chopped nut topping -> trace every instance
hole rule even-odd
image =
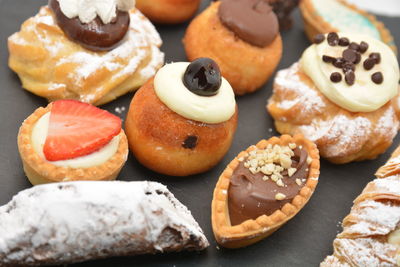
[[[297,185],[301,186],[302,183],[300,179],[297,178],[296,181]]]
[[[281,193],[277,193],[275,196],[275,199],[278,200],[282,200],[286,198],[286,195]]]
[[[276,183],[278,186],[283,187],[284,187],[284,184],[282,180],[280,178]]]
[[[298,170],[295,168],[289,168],[288,171],[288,176],[290,177]]]
[[[243,166],[248,169],[252,174],[261,173],[263,174],[262,181],[266,181],[270,179],[278,185],[278,186],[283,187],[287,186],[284,182],[282,172],[287,171],[288,176],[291,177],[296,173],[297,169],[292,167],[292,161],[291,159],[295,154],[293,150],[297,148],[302,149],[302,146],[298,146],[294,143],[291,143],[286,146],[281,146],[277,144],[274,145],[268,144],[265,149],[259,149],[256,147],[248,153],[247,159],[242,157],[238,158],[239,161],[244,161]],[[313,160],[308,156],[307,161],[308,165]]]

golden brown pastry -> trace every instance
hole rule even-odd
[[[305,26],[304,30],[310,41],[313,41],[314,36],[317,34],[333,32],[348,32],[363,33],[380,40],[390,46],[393,51],[397,54],[397,48],[390,32],[383,23],[377,20],[376,17],[360,9],[344,0],[302,0],[300,3],[300,9]]]
[[[111,34],[115,29],[104,30],[98,26],[105,27],[111,24],[103,24],[98,16],[90,22],[91,28],[76,29],[76,25],[90,25],[79,23],[80,17],[67,18],[59,9],[57,14],[49,5],[41,8],[38,14],[23,23],[20,31],[9,37],[8,42],[10,68],[18,74],[25,89],[50,101],[61,99],[75,99],[85,102],[100,105],[108,102],[130,91],[137,89],[148,80],[163,63],[163,54],[159,50],[161,40],[153,25],[135,8],[124,12],[126,19],[130,22],[123,39],[108,47],[100,47],[99,40],[106,40],[107,34]],[[77,36],[92,42],[86,43],[73,37]],[[59,0],[53,0],[49,2],[57,4]],[[95,35],[102,29],[101,35]],[[92,27],[95,33],[91,32]]]
[[[212,226],[215,237],[219,245],[229,248],[238,248],[255,243],[270,235],[298,213],[310,199],[318,183],[320,163],[318,150],[315,145],[300,135],[293,136],[285,135],[261,141],[256,145],[248,148],[231,161],[220,177],[214,191],[212,203]]]
[[[136,0],[136,7],[147,17],[152,21],[157,23],[174,24],[181,23],[191,18],[195,14],[198,9],[201,0]]]
[[[236,1],[231,1],[227,0],[225,1],[212,3],[208,8],[192,21],[187,29],[184,39],[184,45],[187,56],[190,61],[200,57],[209,57],[215,60],[219,65],[223,75],[233,87],[235,94],[241,95],[255,91],[263,85],[273,73],[280,60],[282,52],[282,42],[279,32],[278,21],[270,6],[265,2],[261,3],[258,11],[251,9],[251,3],[242,0]],[[240,24],[247,21],[252,23],[246,24]],[[253,20],[247,20],[250,15]]]
[[[335,34],[320,36],[321,42],[312,46],[305,51],[299,63],[295,63],[289,68],[278,72],[274,82],[273,96],[268,101],[267,109],[275,121],[275,126],[280,133],[293,134],[300,133],[316,143],[320,151],[321,156],[334,163],[344,163],[375,158],[389,147],[399,128],[398,85],[397,80],[399,75],[396,57],[390,49],[382,43],[366,36],[353,34],[348,36],[339,33],[340,38],[335,39]],[[369,45],[366,51],[362,52],[365,48],[365,44]],[[351,62],[346,59],[359,61],[357,63]],[[353,46],[361,50],[352,50]],[[361,42],[364,48],[360,49]],[[380,58],[378,62],[375,56]]]
[[[383,167],[379,169],[377,176],[383,178],[374,180],[367,185],[361,194],[355,200],[349,215],[345,217],[342,224],[343,230],[336,238],[333,243],[334,250],[333,255],[326,257],[320,266],[323,267],[333,266],[338,267],[346,267],[350,266],[361,267],[400,266],[400,190],[399,161],[397,153]],[[386,173],[385,168],[390,165],[390,171]]]
[[[185,176],[206,171],[218,163],[230,148],[237,125],[237,118],[238,114],[232,89],[227,81],[219,76],[219,84],[209,91],[215,95],[200,95],[210,89],[211,83],[204,87],[201,83],[208,79],[202,79],[204,73],[214,73],[216,77],[220,74],[216,66],[201,68],[214,63],[208,59],[201,59],[190,64],[185,62],[168,64],[158,71],[154,79],[149,80],[133,97],[126,120],[125,127],[131,150],[139,162],[145,166],[159,173],[176,176]],[[188,79],[194,82],[201,80],[198,85],[191,85],[191,91],[182,80],[183,76],[187,77],[191,74],[183,74],[192,68],[196,70],[190,73],[196,76]],[[202,87],[198,92],[194,89]],[[209,77],[208,81],[213,78]]]
[[[121,127],[121,121],[117,116],[88,104],[72,100],[59,100],[49,104],[46,108],[39,108],[24,121],[20,128],[18,135],[18,147],[26,176],[33,185],[55,182],[83,180],[115,180],[127,159],[128,151],[128,144],[126,136]]]

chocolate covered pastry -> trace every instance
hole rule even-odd
[[[229,164],[221,175],[215,188],[212,204],[212,225],[215,238],[220,245],[229,248],[236,248],[246,246],[257,242],[273,233],[300,211],[308,201],[313,193],[318,182],[319,172],[319,155],[318,150],[314,144],[298,134],[293,137],[284,135],[279,138],[275,137],[268,140],[264,140],[242,152],[233,160]]]
[[[0,266],[24,266],[57,265],[115,256],[129,256],[148,253],[169,252],[185,250],[204,250],[209,244],[201,229],[187,208],[179,202],[165,186],[154,182],[71,182],[36,186],[19,193],[7,204],[0,208]]]

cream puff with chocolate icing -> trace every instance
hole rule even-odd
[[[221,1],[212,3],[209,7],[191,22],[186,32],[184,39],[184,44],[186,53],[189,60],[193,60],[200,57],[209,57],[215,60],[219,64],[223,76],[227,79],[234,89],[235,94],[241,95],[255,91],[263,85],[273,73],[281,58],[282,52],[282,43],[279,31],[278,20],[267,0],[223,0]]]
[[[41,8],[38,14],[23,23],[20,31],[14,34],[8,38],[9,58],[9,67],[17,73],[25,89],[35,94],[46,98],[50,101],[61,99],[74,99],[97,105],[106,103],[130,91],[137,89],[149,79],[163,63],[164,55],[159,49],[162,42],[153,25],[134,6],[136,1],[130,0],[112,0],[108,1],[94,0],[83,1],[75,0],[49,0],[49,4]]]
[[[128,151],[128,144],[126,136],[121,127],[121,119],[115,115],[86,103],[73,100],[59,100],[51,103],[45,108],[39,108],[23,122],[18,134],[18,147],[26,176],[33,185],[54,182],[85,180],[114,180],[117,176],[127,159]]]
[[[320,163],[318,150],[315,144],[300,135],[291,136],[284,135],[280,137],[274,137],[268,140],[263,140],[241,152],[236,158],[231,161],[220,177],[215,188],[212,203],[212,227],[216,240],[221,246],[229,248],[237,248],[250,245],[270,235],[298,213],[310,199],[318,183]]]
[[[191,63],[182,62],[167,64],[158,71],[154,79],[149,80],[133,97],[126,120],[125,126],[130,148],[138,161],[148,168],[163,174],[175,176],[186,176],[206,171],[218,163],[227,152],[231,144],[236,130],[238,113],[233,90],[229,84],[221,75],[217,64],[209,58],[201,58]]]
[[[136,0],[136,7],[147,17],[152,21],[156,23],[173,24],[181,23],[191,18],[195,14],[198,9],[201,0]]]
[[[316,143],[322,156],[334,163],[344,163],[375,158],[390,146],[399,129],[399,67],[395,54],[386,44],[369,36],[352,33],[332,32],[324,35],[320,34],[315,37],[315,43],[305,50],[299,62],[284,70],[279,71],[275,79],[273,93],[268,102],[267,109],[275,121],[275,125],[278,131],[283,134],[292,134],[301,133],[307,138]]]

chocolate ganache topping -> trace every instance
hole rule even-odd
[[[119,45],[129,29],[130,17],[128,12],[117,10],[116,12],[116,16],[109,24],[104,24],[98,16],[95,19],[88,23],[82,23],[77,16],[71,19],[64,15],[60,7],[58,0],[49,0],[49,6],[53,13],[59,26],[69,38],[86,48],[93,51],[109,51]]]
[[[229,29],[235,33],[238,37],[251,44],[260,47],[264,47],[270,44],[276,37],[279,32],[279,27],[278,20],[267,0],[222,0],[218,12],[219,17],[222,23]]]
[[[262,215],[270,215],[277,210],[282,208],[285,204],[291,202],[305,184],[309,174],[309,165],[311,161],[306,150],[301,147],[295,147],[295,143],[290,145],[294,148],[289,152],[292,156],[285,159],[278,159],[284,157],[273,151],[271,159],[275,158],[272,163],[265,155],[258,156],[251,155],[240,162],[232,175],[228,192],[228,197],[229,213],[231,225],[237,225],[249,219],[255,219]],[[273,162],[282,161],[282,165]],[[283,167],[288,164],[289,166]]]

